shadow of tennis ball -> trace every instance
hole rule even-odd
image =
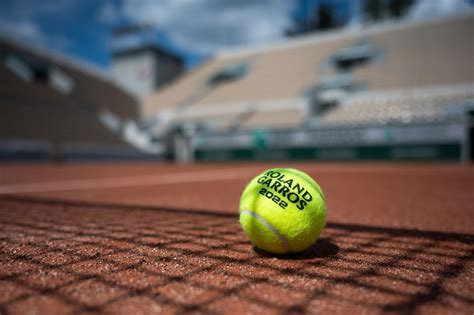
[[[281,259],[290,259],[299,260],[319,258],[325,258],[334,256],[338,254],[340,249],[338,245],[332,242],[331,238],[323,238],[318,239],[315,243],[306,250],[302,252],[298,253],[280,254],[275,254],[269,253],[260,249],[256,247],[253,247],[254,251],[259,255],[263,257],[273,257]]]

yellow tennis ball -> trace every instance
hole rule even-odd
[[[298,170],[290,168],[274,168],[260,174],[250,181],[243,193],[240,200],[240,223],[244,231],[254,246],[268,252],[281,254],[301,252],[308,248],[317,240],[325,225],[327,212],[325,198],[320,186],[308,175]]]

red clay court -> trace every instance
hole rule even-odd
[[[320,183],[327,197],[329,210],[328,223],[320,239],[310,250],[298,255],[272,256],[253,249],[238,224],[238,203],[244,184],[259,172],[278,164],[205,164],[186,166],[139,164],[29,165],[0,165],[0,314],[84,314],[103,313],[148,314],[204,313],[209,314],[356,314],[400,313],[409,314],[474,314],[474,169],[470,166],[447,164],[352,164],[294,163],[290,165],[307,172]]]

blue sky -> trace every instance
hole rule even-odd
[[[158,26],[153,35],[157,43],[183,56],[189,65],[194,65],[217,49],[234,46],[278,40],[283,37],[284,31],[293,23],[294,19],[301,19],[305,14],[305,10],[312,10],[319,0],[262,0],[258,1],[248,0],[229,1],[221,0],[107,0],[103,1],[93,0],[9,0],[0,2],[0,31],[19,40],[48,48],[55,51],[87,61],[104,69],[108,68],[110,64],[111,30],[118,25],[129,23],[151,23]],[[341,3],[347,0],[336,0]]]
[[[116,26],[131,23],[150,23],[157,29],[151,34],[153,41],[182,56],[190,67],[207,56],[219,49],[243,45],[270,42],[283,38],[285,31],[297,20],[303,19],[319,2],[324,1],[333,4],[339,15],[343,17],[353,12],[354,3],[361,0],[196,0],[39,0],[2,0],[0,4],[0,32],[25,42],[45,47],[63,54],[84,60],[106,70],[110,66],[111,30]],[[426,6],[425,10],[433,11],[433,3],[438,3],[442,10],[461,9],[467,0],[417,0]]]
[[[0,1],[0,28],[9,35],[19,40],[41,46],[86,60],[100,66],[105,67],[108,63],[107,42],[110,28],[103,24],[98,17],[99,1],[69,1],[65,0],[51,1],[19,0],[21,1]]]

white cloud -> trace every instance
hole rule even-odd
[[[0,33],[5,37],[31,44],[62,50],[66,48],[71,44],[71,40],[66,37],[52,36],[46,33],[41,27],[38,21],[42,18],[53,20],[56,16],[61,15],[72,10],[76,0],[66,0],[44,1],[40,2],[32,0],[17,0],[3,6],[0,12]]]
[[[30,44],[42,46],[47,47],[54,47],[61,50],[66,48],[70,45],[70,41],[66,38],[49,36],[43,32],[39,26],[32,21],[28,20],[10,20],[0,19],[0,33],[5,37],[9,38]]]
[[[4,20],[0,20],[0,29],[2,33],[7,36],[27,42],[31,42],[35,43],[44,42],[46,38],[45,34],[41,30],[36,24],[31,21],[18,21]]]
[[[447,16],[468,10],[473,8],[472,7],[468,0],[418,0],[411,9],[408,14],[408,18],[418,20],[425,19],[429,19],[435,17]]]
[[[52,17],[59,14],[62,15],[74,9],[74,5],[76,5],[76,0],[65,0],[43,1],[40,2],[35,0],[17,0],[8,2],[7,2],[2,6],[2,10],[0,12],[0,16],[2,19],[21,20],[28,20],[43,16]]]
[[[285,31],[292,23],[290,14],[296,4],[296,1],[277,0],[262,0],[258,1],[248,0],[233,1],[213,0],[165,0],[161,1],[145,0],[140,1],[124,0],[120,13],[131,22],[140,23],[151,23],[169,35],[174,42],[184,48],[200,52],[210,52],[220,48],[232,46],[267,42],[282,38]]]
[[[120,13],[118,9],[111,1],[105,1],[101,7],[100,7],[98,15],[100,21],[106,24],[112,24],[118,21],[119,17],[120,17]]]

